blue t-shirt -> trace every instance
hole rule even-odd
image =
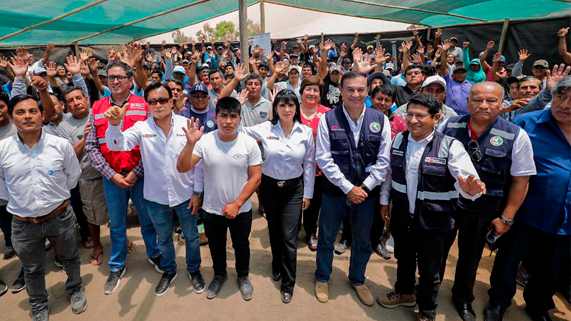
[[[196,112],[192,107],[190,103],[187,102],[186,109],[180,111],[179,115],[190,119],[192,117],[199,119],[199,126],[204,126],[204,134],[217,129],[216,123],[214,119],[215,114],[215,110],[207,107],[208,108],[206,112],[200,113]]]

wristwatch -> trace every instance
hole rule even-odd
[[[365,184],[363,184],[361,185],[361,189],[362,189],[368,194],[370,194],[371,191],[370,190]]]
[[[203,198],[203,194],[205,193],[202,192],[194,191],[192,195],[193,196],[197,196],[201,198]]]
[[[513,219],[509,219],[505,218],[502,216],[499,217],[499,218],[501,222],[508,226],[508,227],[513,225],[514,224],[514,220]]]

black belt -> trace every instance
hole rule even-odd
[[[268,182],[273,185],[275,185],[281,188],[282,187],[290,186],[300,184],[298,183],[302,180],[303,176],[298,177],[296,178],[285,180],[277,180],[273,178],[266,175],[262,175],[262,180],[264,180]]]

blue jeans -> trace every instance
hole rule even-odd
[[[175,260],[176,255],[173,240],[173,210],[177,215],[185,237],[186,247],[186,260],[188,272],[193,273],[199,271],[201,262],[199,234],[197,229],[196,216],[191,214],[191,211],[187,208],[189,204],[189,200],[173,207],[153,202],[147,200],[147,209],[158,236],[158,244],[161,254],[161,266],[164,272],[170,274],[175,273],[177,268]]]
[[[321,213],[319,221],[319,231],[316,262],[317,260],[317,267],[315,274],[317,281],[322,282],[328,282],[332,271],[334,244],[341,225],[345,216],[348,214],[351,226],[351,232],[353,239],[351,246],[351,253],[349,273],[349,279],[353,285],[362,285],[365,281],[365,274],[366,266],[372,253],[370,242],[370,235],[376,198],[372,197],[357,205],[350,203],[346,196],[340,197],[333,197],[323,193],[321,209]]]
[[[116,185],[110,180],[104,179],[104,192],[109,213],[110,223],[111,251],[109,263],[110,271],[115,272],[120,271],[123,267],[125,263],[127,254],[127,245],[126,222],[129,198],[131,199],[136,209],[139,216],[141,228],[141,233],[145,243],[147,256],[151,258],[155,258],[159,256],[160,252],[156,241],[157,235],[147,211],[147,202],[143,197],[144,177],[138,179],[136,183],[133,187],[126,189],[121,188]]]

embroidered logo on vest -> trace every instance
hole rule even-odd
[[[376,133],[380,132],[381,128],[380,124],[377,122],[372,122],[369,126],[369,127],[371,131],[371,132]]]
[[[206,123],[207,127],[212,128],[214,127],[214,122],[212,120],[208,120]]]
[[[503,137],[498,136],[494,136],[490,138],[490,144],[497,147],[497,146],[501,146],[504,142],[502,138]]]
[[[425,160],[426,163],[432,163],[446,165],[446,160],[445,158],[431,157],[426,157]]]

